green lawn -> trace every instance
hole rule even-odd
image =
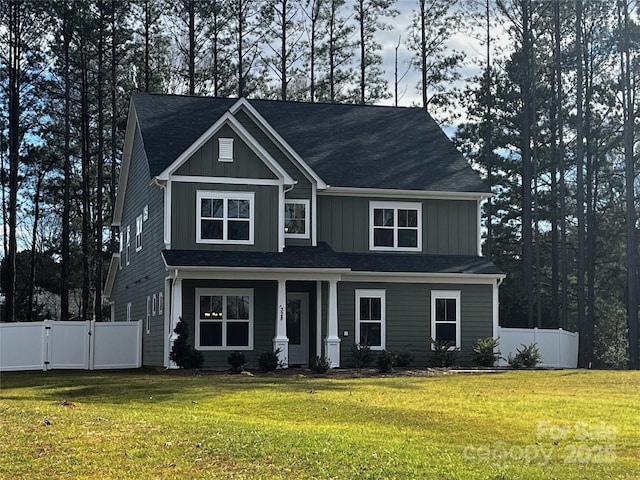
[[[146,478],[151,479],[261,478],[482,479],[640,479],[640,372],[588,371],[522,371],[497,374],[456,374],[433,377],[362,378],[350,379],[273,376],[178,375],[128,371],[124,372],[48,372],[2,373],[0,379],[0,479]]]

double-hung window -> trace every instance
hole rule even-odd
[[[437,342],[445,342],[450,343],[452,348],[459,348],[461,336],[460,327],[460,291],[437,291],[435,290],[431,292],[431,326],[432,338]]]
[[[131,229],[129,224],[126,229],[126,265],[130,265],[130,261],[131,241]]]
[[[253,289],[196,289],[196,348],[203,350],[223,350],[227,349],[242,350],[249,350],[253,348]]]
[[[422,251],[422,204],[417,202],[391,202],[371,201],[370,206],[370,229],[369,244],[370,250],[393,251]]]
[[[143,215],[139,215],[136,219],[136,252],[140,251],[142,248],[142,242],[143,220]]]
[[[285,237],[290,238],[310,238],[309,217],[309,210],[310,200],[285,200]]]
[[[254,244],[254,192],[232,192],[198,191],[197,196],[196,238],[198,243],[210,243],[219,244],[223,243],[240,244]]]
[[[356,320],[355,324],[356,334],[356,342],[360,345],[367,345],[373,350],[383,350],[385,347],[385,290],[369,290],[359,289],[355,291],[355,310]]]

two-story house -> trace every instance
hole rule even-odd
[[[490,195],[488,188],[424,109],[143,94],[134,94],[131,101],[113,225],[120,228],[120,251],[113,256],[105,288],[114,321],[144,320],[143,364],[168,367],[174,327],[181,318],[188,323],[194,347],[204,354],[206,368],[226,368],[228,353],[242,350],[253,363],[260,352],[278,349],[284,365],[304,365],[317,356],[328,358],[333,366],[348,366],[353,344],[368,344],[372,350],[412,350],[416,364],[427,364],[432,339],[452,341],[461,349],[460,359],[468,358],[475,339],[496,336],[498,321],[498,286],[504,274],[481,253],[481,202]]]

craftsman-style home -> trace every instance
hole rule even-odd
[[[455,342],[461,361],[469,357],[473,341],[498,334],[498,286],[504,275],[491,261],[481,255],[481,202],[490,195],[489,189],[428,114],[423,109],[143,94],[132,95],[113,224],[119,230],[120,249],[112,258],[105,288],[114,321],[144,320],[143,364],[169,367],[169,353],[175,336],[173,330],[180,319],[188,323],[194,348],[203,352],[206,368],[226,368],[229,352],[242,350],[251,362],[264,350],[278,351],[284,366],[306,365],[317,356],[327,358],[333,366],[349,366],[351,346],[367,344],[372,350],[412,350],[417,365],[427,363],[432,339]]]

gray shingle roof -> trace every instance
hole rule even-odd
[[[430,255],[387,253],[346,253],[334,252],[325,242],[319,242],[318,247],[288,246],[283,253],[271,252],[220,251],[210,250],[164,250],[162,253],[167,264],[172,267],[187,267],[267,268],[314,269],[349,269],[355,272],[413,273],[498,275],[503,273],[488,258],[462,255]]]
[[[432,118],[423,109],[377,106],[248,100],[259,113],[296,152],[329,186],[458,192],[489,192],[488,187],[473,170]],[[222,115],[238,100],[231,99],[135,93],[133,98],[152,176],[158,175],[194,142]]]

